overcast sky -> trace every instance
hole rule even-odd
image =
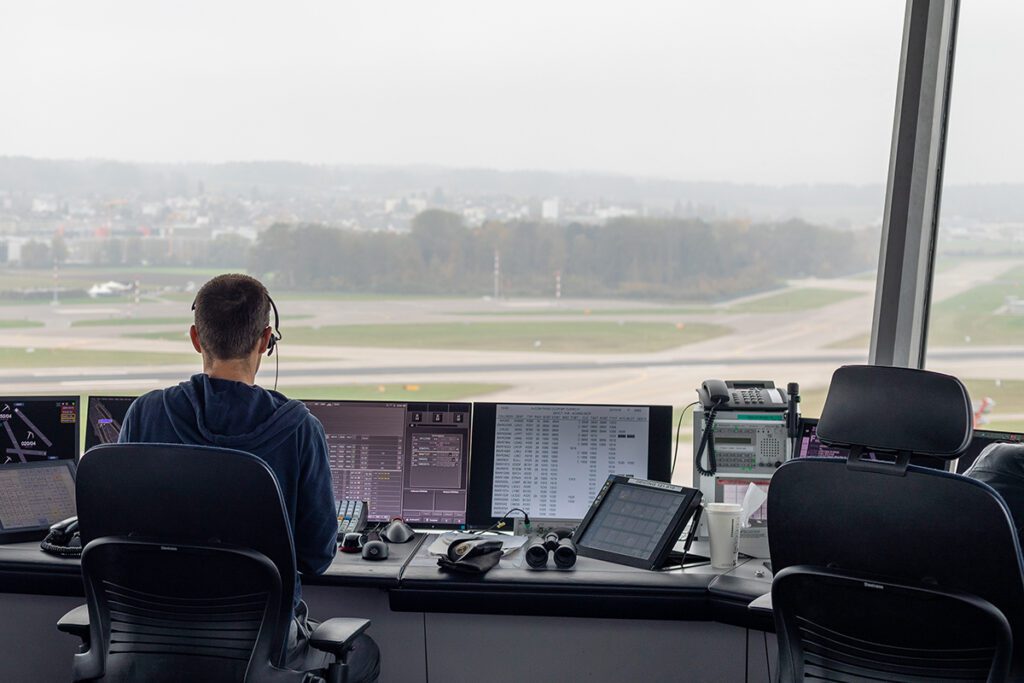
[[[0,155],[162,161],[290,160],[322,163],[429,164],[507,169],[588,170],[682,179],[754,182],[884,182],[888,161],[904,8],[900,0],[723,0],[686,1],[518,0],[514,2],[391,0],[296,2],[50,2],[34,0],[0,5]],[[1024,96],[1019,80],[1024,1],[976,0],[963,5],[948,168],[951,181],[1024,181],[1020,117]]]

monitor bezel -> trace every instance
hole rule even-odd
[[[82,437],[81,424],[83,419],[82,408],[82,401],[80,395],[30,395],[12,396],[0,395],[0,401],[63,401],[61,402],[69,401],[74,402],[76,408],[77,418],[75,424],[75,430],[73,450],[73,456],[70,458],[58,458],[58,461],[72,461],[77,464],[80,460],[82,449]],[[56,462],[54,461],[38,461],[41,462]]]
[[[493,491],[494,445],[497,405],[613,407],[644,407],[650,410],[650,423],[648,449],[648,470],[645,479],[669,483],[671,478],[671,463],[673,407],[668,405],[599,403],[503,402],[478,402],[474,404],[470,470],[471,474],[467,518],[470,528],[488,528],[498,523],[502,518],[491,515],[491,502]]]
[[[469,528],[469,508],[472,498],[472,467],[473,457],[472,450],[474,425],[475,403],[468,401],[433,401],[388,399],[382,400],[356,399],[339,399],[307,398],[292,396],[293,400],[298,400],[308,407],[309,402],[336,404],[366,404],[419,405],[429,406],[434,405],[463,405],[468,406],[467,439],[467,495],[466,524],[413,522],[409,524],[418,529],[454,530],[464,530]],[[367,528],[386,523],[367,520]],[[429,412],[429,407],[424,410]]]

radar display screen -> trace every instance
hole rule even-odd
[[[85,451],[97,445],[118,442],[119,435],[124,419],[129,407],[137,396],[88,396],[87,415],[85,430]]]
[[[15,463],[27,463],[54,460],[75,460],[79,451],[79,397],[38,397],[18,398],[0,397],[0,466]]]

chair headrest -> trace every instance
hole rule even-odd
[[[824,442],[845,447],[860,446],[866,449],[892,452],[905,451],[952,460],[968,447],[973,433],[973,416],[970,398],[964,385],[955,377],[923,370],[883,366],[861,365],[841,367],[834,373],[817,430],[818,437]]]

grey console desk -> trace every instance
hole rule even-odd
[[[759,560],[746,561],[727,573],[704,566],[649,572],[582,557],[573,570],[529,570],[518,551],[482,578],[443,574],[426,551],[428,537],[419,534],[411,543],[391,546],[390,558],[382,562],[363,561],[359,555],[339,554],[324,576],[303,578],[303,593],[314,618],[351,615],[373,619],[371,633],[382,651],[382,681],[404,683],[436,681],[709,681],[767,681],[775,655],[770,616],[747,609],[750,602],[770,589],[770,577]],[[35,543],[0,546],[0,678],[8,682],[66,680],[77,640],[55,630],[57,618],[83,601],[78,561],[43,554]]]

